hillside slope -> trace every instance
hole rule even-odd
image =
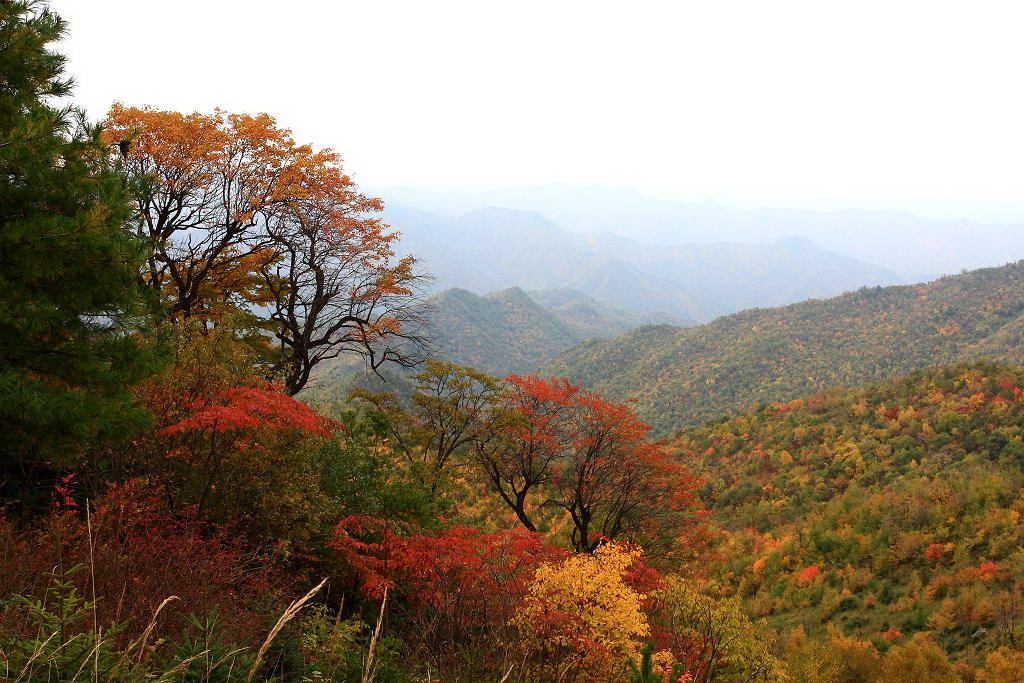
[[[435,358],[469,366],[498,377],[532,372],[561,352],[585,339],[616,336],[660,317],[681,324],[686,323],[668,315],[647,315],[605,303],[571,289],[550,290],[528,294],[514,287],[481,296],[464,289],[451,289],[438,293],[425,302],[425,313]],[[322,363],[316,370],[310,396],[342,398],[354,382],[384,390],[390,384],[402,391],[405,384],[400,373],[388,368],[382,368],[383,378],[366,373],[364,360],[355,356],[344,356]]]
[[[580,332],[583,338],[610,338],[648,324],[670,324],[683,327],[695,325],[694,321],[681,319],[663,312],[643,313],[606,303],[570,288],[561,288],[548,290],[532,291],[528,293],[529,297]]]
[[[928,370],[883,384],[768,405],[755,412],[705,427],[686,429],[670,443],[671,453],[706,480],[701,496],[724,532],[715,549],[720,559],[709,566],[710,577],[725,593],[741,595],[751,612],[779,628],[801,627],[820,634],[829,620],[855,636],[889,646],[882,638],[903,642],[914,631],[931,630],[948,651],[980,661],[978,654],[1006,641],[1011,623],[1022,616],[1020,575],[1024,568],[1024,395],[1024,369],[977,362]]]
[[[460,288],[447,290],[432,298],[431,332],[436,346],[446,360],[473,367],[488,374],[500,375],[529,373],[562,350],[587,337],[583,333],[540,305],[519,288],[511,288],[481,296]]]
[[[981,270],[920,285],[864,289],[827,300],[810,301],[779,308],[751,310],[724,317],[704,326],[682,329],[666,325],[644,327],[614,339],[585,342],[559,355],[542,370],[549,374],[563,375],[620,400],[636,397],[638,412],[663,434],[681,425],[694,424],[764,402],[787,400],[835,386],[853,386],[886,379],[922,366],[980,358],[1019,360],[1024,352],[1024,261],[1006,266]]]

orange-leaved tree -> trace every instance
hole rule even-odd
[[[581,389],[565,380],[545,380],[535,376],[507,378],[504,395],[490,414],[487,427],[473,446],[475,458],[491,488],[513,512],[526,529],[537,532],[541,503],[541,489],[555,480],[557,469],[557,462],[562,455],[567,418]]]
[[[272,369],[283,374],[286,392],[293,395],[304,387],[315,364],[344,353],[363,354],[374,368],[389,360],[406,366],[416,361],[422,345],[415,291],[420,280],[411,257],[397,258],[393,248],[399,235],[371,214],[382,210],[382,201],[363,195],[342,167],[340,157],[333,151],[299,144],[268,115],[178,113],[115,105],[108,114],[105,133],[133,175],[149,180],[137,198],[141,232],[151,246],[143,280],[162,297],[172,318],[213,317],[225,308],[243,311],[277,340],[270,352]]]
[[[570,542],[577,551],[593,552],[606,538],[640,544],[650,555],[662,555],[692,539],[700,528],[701,512],[694,492],[698,480],[666,456],[661,444],[648,440],[649,429],[628,406],[618,404],[563,380],[513,376],[506,379],[507,389],[502,410],[496,411],[491,427],[477,444],[474,454],[493,490],[514,512],[527,529],[537,529],[537,514],[555,509],[567,515],[571,524]]]

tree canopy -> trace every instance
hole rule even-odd
[[[147,341],[135,334],[139,320],[149,312],[138,275],[143,265],[145,244],[131,230],[133,183],[123,169],[111,160],[98,128],[89,124],[81,111],[61,104],[73,87],[64,74],[64,58],[49,47],[65,35],[65,22],[36,1],[0,3],[0,438],[4,443],[4,471],[19,470],[24,481],[26,472],[49,461],[71,459],[85,444],[118,435],[140,420],[128,387],[154,368]]]

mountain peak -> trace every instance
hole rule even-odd
[[[517,286],[514,286],[486,294],[484,298],[500,301],[538,306],[537,302],[533,299],[521,288]]]

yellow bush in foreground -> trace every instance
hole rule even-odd
[[[641,552],[606,543],[591,555],[582,554],[571,557],[560,563],[544,565],[538,569],[528,592],[523,611],[515,618],[515,624],[524,638],[530,651],[530,659],[537,675],[544,679],[613,680],[622,676],[629,658],[639,660],[641,648],[650,631],[643,607],[645,596],[628,585],[623,577],[632,564],[639,559]]]

